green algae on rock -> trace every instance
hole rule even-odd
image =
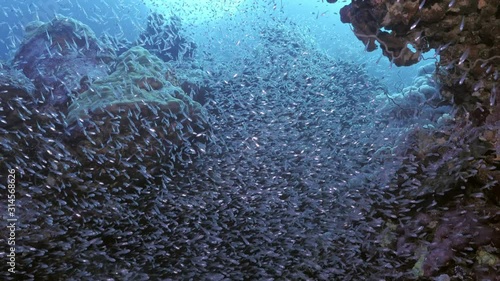
[[[158,58],[152,55],[145,49],[141,47],[133,47],[119,57],[115,71],[108,76],[96,81],[90,86],[88,90],[79,95],[70,107],[68,117],[71,124],[79,118],[86,118],[93,113],[107,110],[114,114],[118,113],[124,110],[128,107],[135,108],[135,104],[140,107],[144,107],[148,103],[153,103],[158,105],[161,110],[169,110],[174,114],[187,110],[192,114],[202,114],[202,107],[197,103],[193,101],[179,88],[174,86],[165,78],[165,74],[168,70],[167,66]]]
[[[170,110],[175,114],[186,109],[193,113],[198,114],[202,113],[202,109],[200,105],[192,100],[179,88],[174,86],[166,79],[165,74],[168,70],[167,66],[158,58],[152,55],[145,49],[141,47],[133,47],[119,57],[115,71],[108,76],[96,81],[90,86],[88,90],[79,95],[70,107],[68,115],[70,122],[74,122],[79,118],[85,118],[88,113],[105,110],[109,110],[113,113],[120,110],[118,105],[123,105],[137,103],[139,107],[143,107],[148,103],[156,103],[161,109]]]
[[[210,136],[206,113],[202,106],[188,97],[180,88],[173,86],[171,82],[167,80],[169,70],[167,64],[141,47],[133,47],[119,57],[115,71],[108,76],[101,78],[90,85],[88,90],[80,94],[69,107],[68,120],[70,130],[76,129],[72,137],[82,142],[79,147],[85,148],[107,145],[109,139],[120,138],[120,148],[100,152],[105,153],[115,153],[120,150],[120,156],[141,155],[157,156],[161,159],[171,159],[174,151],[184,151],[173,158],[182,162],[191,162],[184,156],[195,154],[209,140]],[[94,161],[93,157],[86,155],[89,160]],[[80,154],[85,155],[83,149]],[[93,134],[88,132],[94,130]]]
[[[55,107],[65,113],[67,104],[74,92],[80,93],[85,90],[84,83],[108,75],[109,65],[116,57],[114,50],[99,41],[94,33],[87,25],[68,17],[57,16],[49,22],[36,21],[26,25],[24,38],[13,60],[14,67],[22,71],[32,82],[41,93],[45,104]]]

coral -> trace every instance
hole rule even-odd
[[[165,224],[159,227],[156,222],[149,224],[158,231],[152,235],[142,220],[134,213],[147,215],[146,223],[151,222],[156,215],[146,210],[153,206],[157,215],[161,216],[175,209],[167,206],[171,200],[158,199],[169,192],[174,178],[183,180],[184,167],[192,165],[195,159],[211,143],[212,135],[205,109],[173,84],[173,69],[160,59],[141,47],[134,47],[116,59],[112,51],[95,39],[94,34],[88,27],[72,19],[59,16],[48,23],[34,22],[26,27],[25,41],[18,50],[12,66],[0,65],[0,166],[2,170],[15,169],[16,181],[16,218],[20,219],[16,229],[24,234],[16,241],[16,258],[19,264],[15,275],[0,274],[2,280],[32,279],[36,276],[49,276],[66,279],[84,275],[96,269],[115,272],[119,266],[124,279],[143,279],[148,274],[127,274],[127,267],[134,271],[128,261],[114,268],[102,266],[103,258],[109,254],[95,248],[114,240],[136,238],[140,241],[155,244],[154,239],[171,238],[166,232]],[[5,231],[0,231],[1,240],[5,238]],[[89,269],[88,264],[97,264],[94,269]],[[111,258],[105,262],[121,262]],[[99,279],[107,274],[97,273]],[[0,189],[5,189],[6,184],[0,184]],[[152,251],[144,244],[145,251]],[[42,257],[47,259],[40,266]],[[144,235],[135,232],[144,230]],[[173,205],[180,200],[172,200]],[[145,259],[138,263],[145,264]]]
[[[181,20],[178,16],[173,16],[168,20],[161,14],[157,13],[153,13],[148,16],[147,27],[135,44],[143,47],[165,61],[177,60],[178,61],[192,59],[196,46],[189,38],[182,34],[181,30],[182,30]]]
[[[435,56],[440,56],[439,68],[444,70],[437,73],[445,92],[453,92],[448,97],[471,113],[469,118],[482,122],[493,104],[490,100],[498,90],[498,64],[500,60],[500,38],[494,35],[499,33],[500,19],[498,15],[499,1],[386,1],[377,0],[364,1],[355,0],[341,9],[341,21],[352,24],[353,32],[366,46],[366,51],[374,51],[377,47],[376,42],[378,42],[385,56],[393,63],[398,66],[404,66],[411,65],[420,61],[422,53],[435,49]],[[475,93],[472,97],[471,92]]]
[[[179,88],[172,85],[169,81],[165,80],[165,73],[170,70],[164,62],[141,47],[134,47],[119,56],[116,66],[116,70],[108,76],[101,78],[90,85],[88,90],[80,94],[72,103],[69,108],[68,123],[72,131],[71,135],[72,141],[88,149],[104,144],[110,137],[122,139],[120,148],[101,150],[102,155],[111,154],[114,158],[119,150],[122,157],[129,157],[139,152],[151,156],[156,155],[165,161],[176,160],[170,156],[175,155],[180,162],[190,162],[187,159],[198,151],[198,144],[205,145],[209,138],[209,129],[204,110],[199,103],[193,101]],[[188,147],[194,149],[188,153],[173,153]],[[95,137],[89,137],[89,131],[96,130]],[[86,153],[80,152],[84,158]],[[87,157],[91,161],[94,157]],[[132,135],[136,137],[127,138]]]
[[[477,254],[476,258],[479,265],[486,265],[493,266],[500,265],[500,258],[496,255],[492,254],[485,250],[485,248],[481,248],[477,251],[476,255]]]
[[[210,75],[200,67],[193,65],[188,66],[180,64],[176,69],[175,75],[172,73],[173,78],[179,87],[195,101],[199,102],[201,104],[206,104],[211,95],[212,89],[207,85],[210,80]]]
[[[481,205],[481,207],[469,205],[463,211],[459,203],[454,210],[445,212],[440,214],[433,210],[426,214],[420,213],[406,226],[405,234],[398,240],[398,257],[407,257],[412,253],[415,263],[411,271],[415,277],[432,277],[445,272],[452,275],[450,271],[444,271],[452,264],[471,264],[467,257],[463,257],[464,252],[476,252],[477,266],[487,270],[498,265],[498,259],[484,250],[485,247],[493,251],[500,243],[499,237],[500,231],[488,223],[499,218],[497,214],[490,217],[480,217],[479,213],[495,212],[495,209]],[[434,234],[427,236],[433,239],[429,242],[414,239],[430,232]],[[422,215],[427,218],[422,220]],[[401,252],[403,248],[407,250]]]
[[[1,126],[15,126],[24,123],[31,124],[30,118],[33,114],[26,106],[27,104],[36,105],[40,97],[35,92],[35,88],[32,82],[21,72],[4,65],[2,65],[0,69],[0,98],[2,102],[0,108],[0,122]]]
[[[435,63],[431,63],[424,65],[420,67],[419,68],[417,71],[417,76],[421,77],[426,75],[429,74],[434,74],[435,71],[437,66],[436,65]]]
[[[184,97],[183,91],[179,88],[174,87],[170,82],[164,79],[164,74],[168,69],[161,60],[151,54],[145,49],[141,47],[133,47],[118,58],[118,63],[114,72],[107,76],[95,81],[88,90],[80,94],[76,100],[69,107],[70,111],[68,117],[71,124],[79,118],[85,118],[85,111],[92,112],[100,108],[106,109],[106,107],[116,104],[154,102],[160,105],[165,105],[168,110],[167,104],[172,103],[183,103],[182,107],[189,106],[191,112],[197,113],[201,112],[201,107]],[[181,97],[180,101],[177,97]]]
[[[473,278],[478,279],[494,276],[495,266],[478,264],[471,268],[475,258],[470,256],[481,246],[490,245],[497,249],[500,244],[499,221],[500,175],[497,168],[498,163],[495,159],[495,148],[491,146],[496,134],[489,125],[477,126],[458,117],[448,116],[445,123],[437,122],[436,126],[414,126],[410,129],[406,138],[393,151],[404,159],[400,169],[397,173],[398,179],[394,186],[394,197],[399,199],[399,204],[391,205],[390,209],[403,213],[399,217],[400,225],[397,231],[400,235],[396,245],[390,245],[397,257],[413,260],[413,276],[419,278],[433,278],[441,274],[446,274],[452,278]],[[388,216],[385,220],[394,220],[395,216]],[[497,119],[490,115],[492,121]]]
[[[352,3],[343,7],[340,12],[342,22],[352,24],[353,28],[353,32],[366,46],[366,51],[374,51],[377,47],[375,42],[379,43],[384,55],[393,63],[398,66],[406,66],[414,64],[420,61],[420,54],[428,50],[426,46],[416,44],[399,36],[395,32],[390,33],[380,28],[390,29],[396,27],[397,23],[408,24],[410,16],[405,12],[408,6],[414,6],[413,2],[396,3],[390,8],[388,13],[379,5],[377,9],[373,9],[374,4],[361,1],[353,1]],[[416,50],[415,52],[408,48],[408,44],[412,45]],[[390,14],[395,18],[395,24],[388,19],[394,20]],[[389,17],[385,18],[384,14]]]
[[[65,111],[69,97],[80,90],[85,81],[90,81],[106,75],[108,70],[108,65],[114,58],[114,51],[98,41],[93,31],[82,23],[70,18],[58,16],[48,23],[36,22],[27,25],[25,37],[13,60],[15,67],[23,71],[26,76],[33,81],[46,104],[50,106],[57,106],[59,110]]]
[[[392,118],[403,124],[418,123],[425,125],[434,124],[444,114],[451,112],[451,104],[440,97],[439,93],[440,85],[435,80],[435,64],[430,64],[422,67],[418,72],[418,76],[414,78],[412,85],[404,88],[398,93],[393,95],[381,94],[378,98],[385,101],[385,105],[383,108],[383,112],[388,115],[388,118]]]

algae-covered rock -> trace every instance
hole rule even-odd
[[[202,104],[206,104],[210,96],[212,89],[208,86],[210,79],[210,74],[203,70],[199,67],[193,64],[189,67],[183,67],[180,71],[176,71],[175,75],[178,86],[182,88],[184,92],[190,96],[194,100]]]
[[[12,98],[16,96],[26,98],[35,98],[35,88],[32,82],[21,72],[17,70],[6,66],[7,65],[0,64],[0,88],[2,100],[3,101],[8,98]]]
[[[58,16],[51,21],[46,23],[38,21],[28,24],[25,28],[25,37],[13,61],[14,65],[33,81],[35,86],[42,94],[48,105],[63,106],[59,109],[63,111],[72,92],[80,92],[86,82],[107,75],[108,65],[114,58],[114,51],[99,41],[92,30],[84,24],[71,18]]]
[[[119,57],[116,70],[108,76],[94,82],[88,90],[79,95],[70,107],[68,118],[70,123],[75,122],[79,117],[84,119],[98,111],[108,110],[113,114],[117,114],[131,105],[135,103],[140,107],[145,107],[147,103],[156,104],[159,110],[171,111],[174,115],[184,111],[191,114],[198,114],[202,113],[202,108],[198,103],[194,102],[187,96],[183,93],[182,89],[174,86],[165,78],[168,68],[160,59],[152,55],[145,49],[141,47],[133,47]],[[124,105],[121,110],[119,105]]]
[[[496,255],[490,253],[483,248],[480,248],[477,252],[476,261],[477,259],[478,264],[483,265],[494,266],[500,263],[500,258]]]
[[[26,122],[30,118],[31,112],[27,107],[30,104],[36,103],[37,97],[35,93],[35,89],[33,84],[24,74],[17,70],[8,68],[7,66],[1,65],[0,70],[0,97],[1,101],[0,112],[0,122],[1,126],[11,127],[16,124]]]
[[[418,248],[415,254],[416,259],[417,257],[417,261],[415,264],[412,269],[412,272],[416,278],[424,276],[424,265],[426,258],[428,252],[427,247],[423,246],[419,248]]]
[[[147,22],[147,26],[135,44],[143,47],[166,62],[174,60],[180,61],[185,60],[191,60],[197,45],[189,38],[183,34],[182,29],[181,18],[176,16],[172,16],[168,19],[161,14],[157,13],[153,13],[148,16]]]
[[[101,78],[90,85],[88,90],[79,95],[73,102],[69,108],[68,121],[74,140],[80,145],[80,155],[91,161],[104,162],[85,152],[86,149],[107,146],[98,153],[107,156],[102,159],[136,156],[142,159],[146,155],[160,161],[190,163],[192,155],[204,150],[204,146],[210,137],[209,128],[205,111],[200,104],[192,100],[179,88],[174,86],[166,79],[168,71],[167,65],[158,58],[142,47],[133,47],[119,57],[115,71],[108,76]],[[144,161],[144,165],[147,166],[155,162]],[[109,145],[111,138],[114,144]]]

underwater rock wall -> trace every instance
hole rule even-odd
[[[190,156],[200,152],[198,143],[204,146],[209,140],[209,126],[204,108],[185,94],[181,88],[173,86],[168,80],[170,71],[165,63],[141,47],[134,47],[121,55],[116,62],[116,69],[109,75],[97,80],[84,92],[78,95],[69,107],[68,120],[71,142],[75,146],[92,150],[96,147],[107,147],[105,151],[101,149],[100,154],[108,159],[133,155],[146,155],[153,158],[158,157],[155,161],[143,163],[147,166],[156,165],[157,161],[187,164],[191,162]],[[81,153],[90,160],[94,159],[91,154]],[[115,165],[121,165],[120,160]],[[113,143],[120,143],[115,147]]]
[[[34,83],[41,95],[41,100],[48,100],[44,103],[64,112],[73,92],[82,91],[86,84],[100,77],[106,76],[109,69],[108,64],[112,62],[115,57],[113,49],[101,43],[95,36],[94,32],[82,23],[70,18],[58,16],[48,23],[38,22],[31,22],[25,29],[25,39],[14,57],[13,65],[24,73]]]
[[[180,18],[174,15],[167,20],[162,14],[156,13],[152,13],[148,17],[146,30],[141,34],[139,39],[134,43],[145,48],[160,58],[165,61],[173,61],[192,60],[197,45],[187,37],[183,35],[181,20]]]
[[[440,60],[436,67],[440,70],[438,73],[443,95],[470,113],[470,117],[478,122],[484,122],[488,114],[498,110],[493,106],[498,103],[497,95],[499,88],[500,40],[498,36],[500,24],[500,18],[499,1],[474,1],[464,0],[436,1],[424,0],[418,1],[375,0],[371,1],[353,1],[341,9],[341,18],[343,22],[352,24],[354,33],[366,46],[366,51],[374,51],[377,47],[376,41],[383,53],[391,62],[398,66],[412,65],[420,61],[423,53],[435,49],[435,57],[439,55]]]
[[[394,258],[403,258],[414,263],[408,277],[414,279],[438,278],[496,280],[500,266],[498,255],[499,240],[500,172],[500,127],[499,102],[497,96],[499,88],[500,39],[496,35],[500,26],[499,1],[470,1],[466,0],[436,1],[375,1],[353,1],[341,9],[342,22],[352,24],[354,34],[364,43],[367,51],[373,51],[380,47],[384,55],[397,66],[411,65],[423,59],[423,52],[435,50],[435,73],[427,72],[419,77],[434,81],[435,89],[416,85],[402,90],[400,94],[392,97],[393,104],[388,104],[387,112],[404,121],[414,114],[425,119],[415,118],[416,124],[426,122],[425,115],[420,115],[421,104],[428,102],[434,107],[451,103],[454,110],[440,118],[436,124],[412,125],[405,140],[394,150],[404,160],[392,186],[394,195],[399,201],[379,210],[385,218],[386,226],[380,237],[383,245],[394,249]],[[435,90],[439,90],[440,97],[434,96]],[[399,227],[393,220],[398,219]],[[432,95],[434,102],[428,98]]]

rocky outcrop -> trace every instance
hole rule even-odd
[[[47,106],[54,106],[59,110],[64,111],[72,95],[82,91],[95,79],[106,76],[109,68],[108,64],[114,60],[114,53],[112,49],[99,42],[90,28],[84,24],[73,19],[59,16],[47,23],[39,22],[33,22],[26,26],[24,40],[14,58],[13,63],[16,68],[22,70],[27,77],[33,81],[42,98]]]

